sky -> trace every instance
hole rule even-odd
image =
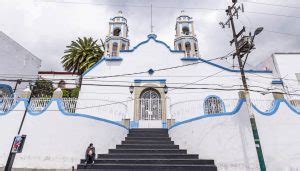
[[[162,40],[172,47],[175,35],[175,25],[176,17],[180,15],[180,10],[185,10],[185,13],[193,17],[195,30],[199,44],[199,51],[203,59],[210,59],[225,55],[234,48],[228,43],[232,38],[232,33],[230,28],[222,29],[218,22],[222,21],[226,21],[227,17],[224,9],[231,4],[231,0],[0,0],[0,30],[12,38],[35,55],[42,60],[41,70],[46,71],[62,71],[61,58],[64,55],[64,51],[71,41],[84,36],[104,40],[108,32],[108,25],[109,19],[116,15],[119,10],[123,10],[123,15],[127,18],[129,29],[129,36],[131,47],[147,39],[147,35],[151,33],[150,28],[150,6],[152,3],[152,8],[154,32],[158,36],[157,39]],[[248,64],[254,66],[258,64],[276,52],[300,52],[300,2],[297,0],[238,0],[239,4],[243,3],[244,9],[244,13],[240,11],[238,20],[234,20],[238,31],[245,25],[247,32],[254,32],[255,28],[260,27],[264,27],[264,31],[255,38],[256,49],[249,56]],[[228,63],[232,64],[232,59],[228,58]]]

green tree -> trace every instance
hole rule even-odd
[[[100,39],[101,43],[100,47],[97,43],[97,40],[93,40],[91,37],[87,38],[87,37],[83,37],[71,42],[71,45],[65,47],[68,48],[64,51],[65,55],[62,58],[62,63],[65,70],[71,72],[80,74],[79,87],[81,87],[82,81],[82,77],[83,73],[91,67],[98,61],[101,59],[104,53],[105,47],[102,40]]]
[[[42,79],[41,80],[37,80],[35,83],[35,86],[33,90],[32,95],[34,97],[44,97],[51,98],[53,94],[54,89],[53,84],[51,81]]]

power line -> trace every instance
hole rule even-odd
[[[247,13],[257,14],[264,15],[274,16],[281,17],[292,18],[296,19],[300,19],[300,16],[287,15],[281,14],[268,13],[264,12],[249,11],[244,11]]]
[[[257,4],[262,5],[271,6],[280,7],[289,8],[300,9],[300,7],[298,6],[291,6],[287,5],[275,4],[262,2],[250,1],[242,1],[245,3]]]

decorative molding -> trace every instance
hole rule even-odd
[[[122,61],[123,59],[123,58],[115,56],[111,56],[113,57],[104,57],[105,59],[105,61]]]
[[[197,57],[184,57],[180,59],[183,61],[198,61],[201,59]]]
[[[166,79],[136,79],[135,78],[134,83],[149,83],[158,82],[162,84],[165,84],[166,83]]]
[[[279,84],[283,84],[283,81],[281,80],[274,80],[270,83],[272,84],[276,84],[274,85]]]
[[[139,43],[131,49],[129,50],[120,50],[120,52],[132,52],[134,51],[139,47],[144,44],[148,43],[151,39],[158,43],[162,44],[167,48],[168,48],[170,52],[179,53],[183,53],[186,51],[178,50],[173,50],[164,42],[156,39],[157,37],[158,36],[154,34],[150,34],[146,37],[148,37],[148,39]]]

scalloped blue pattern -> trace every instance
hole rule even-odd
[[[246,101],[245,99],[240,99],[235,109],[231,112],[216,114],[203,115],[201,116],[185,120],[177,123],[171,126],[169,129],[171,129],[180,125],[184,124],[198,120],[206,118],[216,117],[221,116],[228,116],[236,114],[240,109],[242,106]],[[253,104],[251,105],[254,110],[258,113],[262,115],[269,116],[274,115],[277,111],[278,110],[281,103],[285,103],[289,108],[291,110],[295,113],[295,114],[300,115],[300,109],[298,109],[293,106],[287,101],[284,99],[276,99],[273,104],[272,108],[265,112],[264,112],[260,110]]]
[[[120,122],[113,121],[106,119],[89,115],[85,114],[77,113],[70,113],[65,110],[63,104],[62,100],[57,98],[52,98],[47,105],[42,111],[38,112],[32,111],[29,107],[28,111],[28,115],[29,114],[33,116],[37,116],[43,114],[48,108],[51,104],[53,102],[57,102],[58,108],[61,113],[66,116],[79,117],[91,119],[104,122],[118,126],[128,130],[129,129],[125,126],[119,123]],[[4,112],[0,112],[0,116],[6,115],[13,110],[14,110],[17,105],[22,101],[24,102],[25,107],[25,109],[28,103],[28,99],[27,99],[22,98],[18,100],[17,103],[12,106],[9,111]]]

